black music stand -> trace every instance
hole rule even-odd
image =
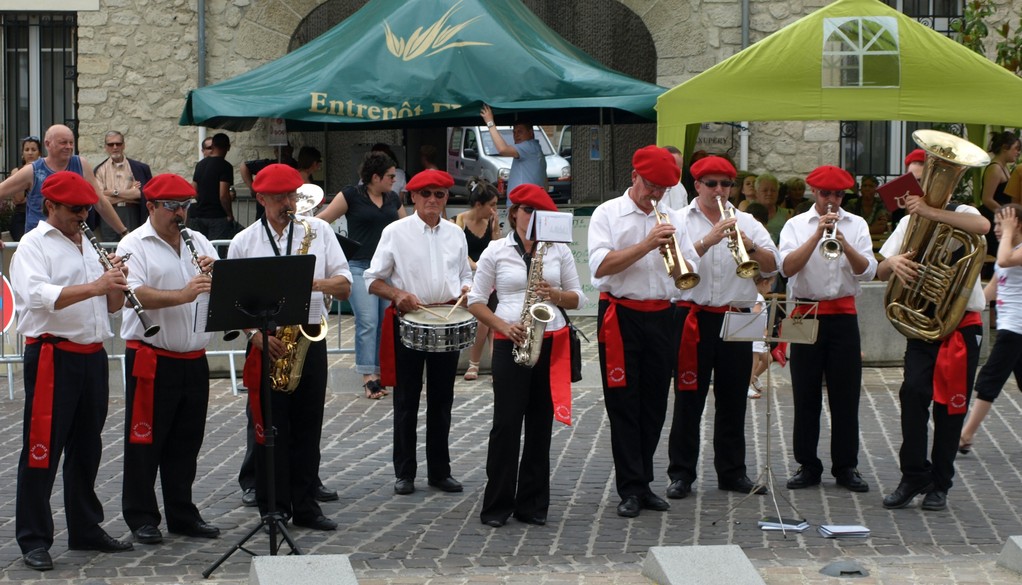
[[[278,326],[308,323],[310,300],[316,257],[312,255],[291,256],[266,257],[217,261],[214,265],[215,276],[210,294],[206,331],[223,331],[258,328],[266,338],[275,332]],[[264,342],[261,356],[262,368],[260,399],[265,435],[265,471],[267,491],[267,513],[261,516],[259,523],[202,574],[206,578],[239,549],[253,556],[258,555],[245,547],[245,543],[261,529],[267,528],[270,539],[270,556],[276,556],[278,551],[277,532],[291,548],[290,554],[302,555],[301,551],[288,532],[283,517],[276,511],[275,457],[275,430],[272,413],[269,344]]]

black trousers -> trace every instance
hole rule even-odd
[[[617,311],[625,362],[626,387],[608,388],[605,344],[599,343],[599,353],[605,404],[611,427],[611,439],[618,495],[623,498],[651,493],[649,485],[654,479],[653,461],[665,420],[673,364],[676,360],[674,326],[671,317],[674,308],[651,312],[634,311],[619,305]],[[598,327],[603,328],[603,319],[609,303],[601,299],[598,310]]]
[[[993,346],[986,362],[978,374],[975,385],[976,397],[992,403],[999,395],[1010,374],[1014,374],[1016,382],[1022,388],[1022,335],[1008,330],[999,329]]]
[[[103,449],[101,435],[108,411],[109,392],[107,355],[105,351],[85,355],[54,349],[54,388],[49,465],[47,469],[28,468],[29,435],[40,350],[40,343],[25,346],[25,401],[22,451],[19,459],[16,510],[16,538],[23,553],[39,548],[49,549],[53,544],[54,526],[50,498],[62,455],[64,502],[69,544],[82,543],[98,538],[103,532],[100,523],[105,519],[101,504],[95,492],[95,483]]]
[[[277,510],[301,522],[308,522],[323,513],[315,498],[320,457],[320,443],[322,431],[327,374],[326,340],[311,343],[306,355],[300,383],[294,392],[290,393],[269,390],[274,426],[276,430],[275,467]],[[266,445],[256,445],[256,491],[260,512],[265,514],[267,510]]]
[[[901,408],[902,445],[899,453],[902,481],[916,485],[932,482],[937,489],[947,491],[953,486],[954,466],[961,430],[966,414],[948,414],[946,406],[932,401],[933,392],[933,373],[940,344],[913,339],[908,339],[906,348],[904,380],[899,393]],[[971,395],[978,363],[982,325],[961,328],[967,351],[966,396],[967,403]],[[933,407],[934,435],[929,461],[927,457],[929,408],[931,403]]]
[[[493,424],[489,437],[486,468],[487,479],[480,518],[484,522],[491,520],[506,520],[513,512],[525,516],[546,518],[550,501],[550,449],[553,415],[553,408],[550,386],[550,358],[552,338],[543,340],[541,355],[532,369],[515,364],[512,355],[513,342],[503,339],[494,340],[492,362],[494,399]],[[524,444],[521,438],[524,422]]]
[[[426,446],[427,478],[436,482],[451,476],[449,441],[454,386],[460,352],[428,352],[409,349],[401,343],[397,317],[393,320],[396,373],[396,383],[393,394],[394,414],[394,446],[393,461],[396,478],[414,480],[416,476],[417,463],[416,459],[417,423],[425,370],[427,392],[426,425]]]
[[[859,439],[859,409],[862,369],[860,336],[856,314],[819,315],[817,339],[814,344],[791,344],[790,349],[791,375],[793,394],[793,449],[796,462],[816,475],[823,472],[823,464],[817,454],[822,415],[823,381],[827,383],[827,397],[831,418],[831,472],[836,476],[843,471],[856,468],[858,463]]]
[[[137,382],[134,376],[128,376],[125,412],[125,435],[122,512],[129,528],[134,530],[144,525],[158,526],[161,519],[155,489],[157,471],[160,476],[168,529],[176,532],[203,520],[192,500],[192,487],[196,474],[197,458],[203,442],[209,393],[209,371],[207,358],[183,359],[158,356],[153,401],[153,439],[151,444],[130,443],[129,439]],[[133,372],[136,350],[129,348],[126,352],[126,372]]]
[[[715,400],[714,428],[713,433],[714,465],[719,483],[732,483],[747,475],[746,463],[745,420],[747,404],[747,392],[752,366],[752,343],[724,341],[720,335],[725,314],[702,311],[697,314],[699,328],[697,389],[693,391],[676,391],[672,425],[669,440],[669,462],[668,473],[671,480],[696,481],[700,448],[700,428],[712,374]],[[690,309],[678,307],[675,314],[676,326],[680,331]],[[677,360],[675,355],[670,362],[675,365]]]

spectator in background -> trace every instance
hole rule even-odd
[[[423,170],[440,170],[437,161],[437,148],[433,145],[429,144],[420,145],[419,153],[420,165]]]
[[[1022,142],[1015,133],[1008,131],[991,133],[988,151],[991,157],[991,163],[983,170],[980,213],[993,224],[995,215],[1002,205],[1011,202],[1011,197],[1004,192],[1010,178],[1008,166],[1015,164],[1019,157]],[[998,241],[991,229],[986,235],[988,253],[998,249]]]
[[[675,210],[679,210],[687,205],[689,201],[689,193],[680,179],[678,184],[668,188],[662,199],[668,207]],[[672,146],[665,146],[664,148],[673,155],[680,169],[684,169],[682,152],[676,147]]]
[[[527,121],[520,119],[514,123],[512,127],[515,145],[508,145],[495,125],[493,112],[488,105],[482,105],[481,115],[489,131],[490,136],[499,155],[513,158],[508,181],[505,192],[509,193],[520,184],[534,184],[546,188],[547,184],[546,162],[540,143],[535,137],[533,125]],[[510,207],[510,198],[507,203]]]
[[[851,199],[843,206],[847,211],[860,216],[868,223],[870,235],[882,235],[888,232],[890,216],[884,204],[876,195],[879,182],[875,176],[867,175],[862,178],[859,197]]]
[[[197,192],[197,202],[189,210],[188,228],[203,234],[208,240],[223,240],[230,239],[235,235],[232,202],[230,191],[233,181],[233,165],[224,159],[231,147],[229,137],[223,133],[217,133],[212,138],[212,150],[209,156],[199,161],[195,167],[192,182]]]
[[[779,186],[779,182],[773,175],[764,173],[758,176],[755,181],[756,193],[756,201],[767,209],[768,215],[766,227],[773,241],[777,244],[782,227],[792,215],[791,210],[779,207],[777,201]]]
[[[303,146],[300,150],[295,167],[299,172],[306,184],[314,183],[314,174],[320,170],[322,166],[322,156],[319,150],[310,146]]]
[[[799,177],[794,177],[786,181],[782,186],[784,189],[784,194],[778,206],[794,212],[799,206],[805,202],[806,185],[803,179]]]
[[[22,193],[16,193],[13,198],[13,211],[11,221],[10,230],[11,236],[13,241],[19,241],[25,232],[26,208],[26,200],[28,192],[26,191]],[[22,140],[22,156],[21,165],[16,170],[32,164],[32,163],[42,157],[42,145],[40,139],[36,136],[28,136]]]
[[[293,147],[289,141],[287,145],[281,146],[278,155],[278,159],[269,158],[252,160],[243,162],[239,169],[240,177],[252,194],[255,201],[254,192],[251,191],[254,178],[262,169],[271,164],[278,163],[286,164],[293,167],[298,168],[298,163],[293,157]],[[256,219],[261,218],[264,213],[264,208],[256,199]]]
[[[149,219],[143,194],[144,185],[153,177],[150,168],[146,163],[125,157],[125,139],[121,132],[112,130],[107,132],[104,138],[104,146],[109,156],[97,165],[93,170],[101,195],[108,199],[127,230],[133,230]],[[105,241],[117,241],[121,237],[104,221],[101,228]]]
[[[399,195],[406,190],[405,189],[408,177],[404,170],[400,166],[399,159],[389,145],[382,143],[376,143],[371,147],[370,151],[374,153],[386,155],[394,164],[393,174],[395,175],[394,182],[390,189]]]
[[[209,137],[204,138],[201,145],[202,158],[206,158],[212,151],[212,136],[207,136]]]
[[[732,187],[729,198],[733,205],[740,208],[746,208],[749,203],[745,203],[746,200],[755,201],[755,183],[756,175],[746,171],[742,171],[737,174],[735,183]]]
[[[469,210],[459,214],[455,219],[455,223],[464,230],[468,248],[469,264],[474,274],[480,256],[490,242],[501,239],[501,231],[497,214],[498,191],[493,185],[483,179],[474,176],[469,182]],[[468,367],[464,375],[465,380],[474,380],[478,378],[479,366],[483,350],[490,335],[489,329],[483,322],[479,322],[476,331],[476,339],[470,350]],[[490,311],[495,310],[497,299],[495,294],[490,296]]]

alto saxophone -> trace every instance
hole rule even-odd
[[[272,386],[274,390],[290,393],[296,389],[300,381],[305,358],[311,343],[324,339],[328,330],[328,325],[325,315],[321,317],[318,334],[310,336],[303,325],[291,325],[278,327],[275,337],[285,345],[285,353],[272,363],[270,375]],[[292,222],[301,224],[305,233],[297,251],[297,255],[304,255],[308,253],[312,240],[316,238],[316,234],[312,229],[307,221],[298,217],[289,210],[288,214]]]
[[[548,245],[544,242],[537,242],[535,246],[529,272],[527,286],[520,321],[526,332],[526,338],[522,345],[517,345],[512,348],[512,355],[516,364],[532,368],[538,361],[542,346],[542,340],[546,326],[555,316],[553,307],[539,300],[537,288],[543,277],[543,259]]]

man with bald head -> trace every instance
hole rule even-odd
[[[11,198],[18,193],[28,192],[27,203],[27,215],[25,231],[31,231],[39,222],[44,221],[42,185],[46,178],[60,171],[70,171],[82,176],[99,194],[92,168],[84,159],[75,154],[75,137],[71,129],[64,125],[57,124],[50,127],[45,134],[44,141],[47,156],[25,166],[0,183],[0,197]],[[129,233],[108,199],[100,196],[96,208],[103,220],[122,236]]]

